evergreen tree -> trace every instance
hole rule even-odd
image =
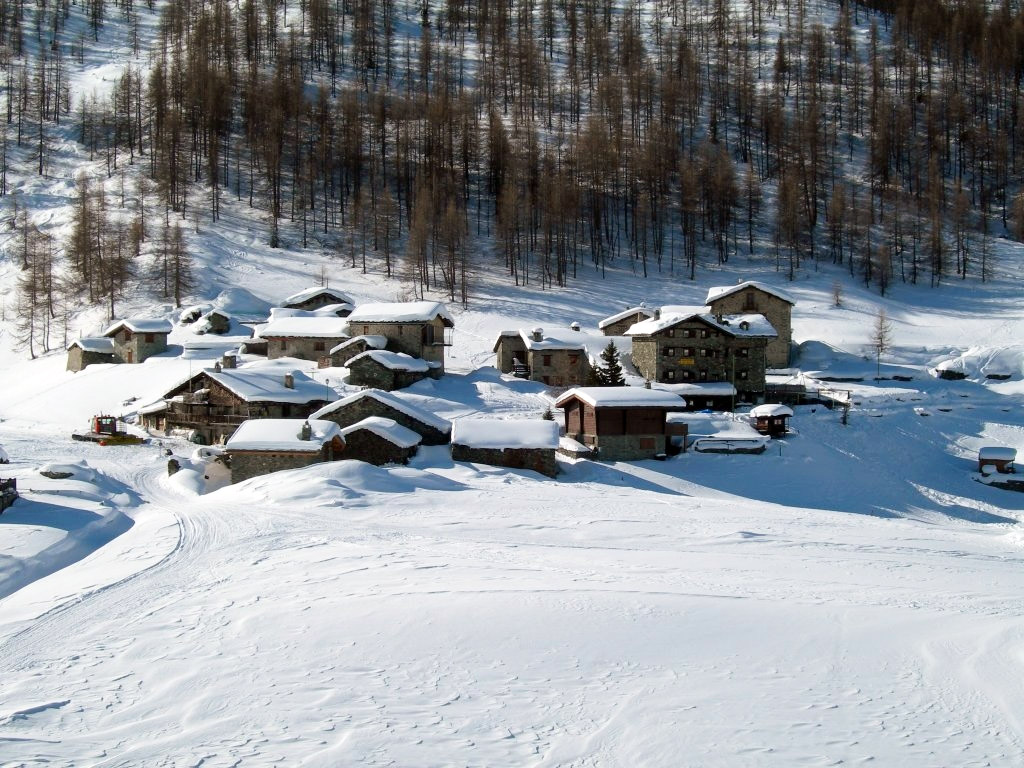
[[[622,367],[620,361],[620,355],[614,341],[610,341],[606,348],[601,353],[601,364],[594,367],[594,378],[599,386],[626,386]]]

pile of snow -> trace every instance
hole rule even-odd
[[[259,298],[249,291],[239,287],[231,287],[220,292],[212,302],[213,307],[223,311],[242,322],[248,323],[265,321],[269,315],[271,307],[270,302]]]
[[[997,380],[1020,379],[1024,373],[1024,345],[1008,345],[999,347],[973,346],[965,351],[943,359],[933,365],[929,372],[936,377],[950,379],[970,379],[976,381],[991,379]]]

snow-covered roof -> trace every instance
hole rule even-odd
[[[313,419],[251,419],[242,423],[224,445],[229,450],[260,451],[319,452],[323,446],[335,437],[342,437],[340,428],[335,422]],[[303,425],[308,422],[310,429],[310,436],[307,440],[302,438]]]
[[[669,308],[663,308],[657,315],[634,324],[624,332],[626,336],[651,335],[685,321],[697,317],[703,318],[706,314],[706,307],[692,307],[686,308],[673,306],[672,311],[665,311]]]
[[[493,348],[495,352],[502,338],[513,338],[519,335],[527,349],[536,351],[553,350],[573,350],[584,352],[587,348],[586,340],[580,332],[570,330],[559,333],[546,333],[541,329],[536,329],[540,336],[539,340],[534,338],[534,330],[521,329],[512,332],[502,331]],[[606,340],[608,337],[600,337]]]
[[[385,349],[388,340],[387,337],[379,335],[359,335],[341,342],[330,350],[332,354],[362,341],[370,349]]]
[[[756,418],[786,416],[793,417],[793,410],[789,407],[782,404],[772,404],[766,403],[755,407],[750,410],[749,414]]]
[[[998,446],[986,446],[979,449],[978,453],[980,460],[1009,461],[1015,461],[1016,457],[1016,451],[1014,448]]]
[[[341,429],[342,436],[347,437],[350,433],[361,430],[367,430],[396,445],[405,448],[412,447],[419,444],[422,439],[420,435],[412,430],[399,424],[391,419],[375,416],[371,416],[347,427]]]
[[[369,303],[358,307],[345,319],[351,323],[357,322],[380,323],[397,323],[428,322],[440,316],[446,325],[453,326],[454,322],[442,303],[428,301],[418,301],[414,302],[378,303]]]
[[[643,307],[634,307],[622,311],[618,313],[605,318],[598,323],[598,328],[603,329],[606,327],[635,314],[640,314],[647,318],[653,317],[653,310]]]
[[[139,408],[138,408],[137,412],[139,415],[143,415],[161,412],[167,409],[167,402],[163,399],[159,399],[159,400]]]
[[[344,293],[328,287],[315,286],[303,290],[284,299],[282,305],[286,307],[290,305],[300,304],[317,297],[322,296],[327,296],[335,300],[331,303],[341,303],[353,305],[355,302],[351,297]]]
[[[735,386],[729,382],[717,382],[691,382],[673,383],[655,382],[651,383],[652,388],[672,393],[681,396],[705,397],[716,396],[732,396],[738,394]]]
[[[697,436],[727,441],[734,441],[738,440],[764,443],[769,439],[759,433],[744,419],[739,418],[730,413],[677,412],[669,414],[666,419],[668,423],[685,423],[688,427],[688,432],[691,438]]]
[[[543,419],[525,420],[515,420],[462,418],[455,421],[453,425],[452,443],[473,448],[494,449],[546,449],[555,450],[558,445],[559,430],[557,422]]]
[[[666,391],[641,387],[579,387],[568,390],[555,402],[556,407],[561,407],[573,399],[577,398],[594,407],[611,407],[615,408],[648,407],[683,408],[686,402],[677,395]]]
[[[322,316],[333,315],[338,316],[338,312],[344,312],[347,314],[354,310],[354,304],[346,302],[342,303],[334,303],[322,306],[312,311],[314,315]]]
[[[762,282],[754,281],[746,281],[744,282],[730,286],[718,286],[709,288],[706,300],[708,304],[723,297],[748,289],[756,289],[776,297],[794,306],[796,302],[792,296],[784,291]]]
[[[169,334],[172,329],[170,322],[164,319],[150,318],[127,318],[114,323],[105,330],[102,335],[106,337],[114,336],[121,327],[125,327],[133,333],[154,333]]]
[[[386,368],[390,370],[398,370],[414,372],[426,372],[439,365],[422,359],[413,357],[407,354],[382,350],[368,350],[350,359],[346,367],[351,367],[354,363],[369,358]]]
[[[71,342],[68,347],[69,351],[72,347],[78,347],[84,351],[89,352],[110,354],[114,354],[114,344],[113,339],[105,337],[84,337]]]
[[[260,336],[265,339],[270,338],[343,338],[347,336],[345,320],[332,316],[287,316],[274,319],[260,330]]]
[[[732,336],[765,337],[776,337],[777,333],[769,321],[760,314],[726,315],[719,320],[714,314],[706,312],[687,313],[683,312],[662,313],[660,317],[637,322],[626,331],[626,336],[649,336],[687,321],[699,320]]]
[[[371,398],[427,425],[443,432],[450,432],[452,425],[448,420],[414,405],[398,395],[377,389],[367,389],[351,394],[324,407],[312,414],[312,418],[323,418],[336,410],[347,406],[364,398]]]
[[[314,380],[300,371],[289,371],[294,387],[285,386],[285,374],[268,372],[247,368],[222,370],[206,369],[193,375],[192,379],[205,375],[245,401],[252,402],[274,402],[304,404],[315,401],[332,401],[336,396],[335,391],[322,383]],[[186,379],[182,384],[186,383],[191,379]]]

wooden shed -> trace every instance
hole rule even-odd
[[[759,433],[775,438],[784,436],[788,430],[788,421],[793,415],[792,409],[785,405],[779,404],[770,404],[766,403],[755,407],[749,413],[754,427]]]
[[[1000,446],[986,446],[979,449],[978,454],[978,471],[985,476],[993,473],[1004,474],[1010,474],[1015,473],[1014,463],[1016,456],[1016,449]]]

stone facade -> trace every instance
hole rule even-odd
[[[478,463],[511,468],[532,470],[554,478],[558,472],[554,448],[508,448],[504,449],[486,448],[476,448],[459,444],[452,444],[452,460]]]
[[[367,355],[351,360],[348,368],[349,372],[348,383],[353,385],[377,388],[386,391],[392,391],[410,386],[415,383],[426,378],[439,378],[443,369],[437,368],[426,371],[414,371],[393,369],[384,365]]]
[[[620,319],[602,328],[601,331],[605,336],[623,336],[630,327],[636,323],[646,319],[651,316],[651,312],[644,312],[638,311],[624,318]]]
[[[229,452],[232,483],[236,483],[250,478],[284,470],[301,468],[323,462],[342,458],[343,447],[327,444],[319,451],[312,452],[239,451],[233,450]]]
[[[142,362],[151,356],[163,353],[167,350],[167,333],[153,332],[134,332],[124,325],[120,325],[113,334],[107,334],[113,338],[114,346],[114,353],[120,362],[132,364]]]
[[[764,316],[776,330],[777,337],[768,340],[766,352],[766,361],[769,368],[784,368],[789,365],[790,349],[792,338],[792,303],[754,286],[746,286],[741,289],[708,302],[711,313],[717,316],[755,313]]]
[[[77,372],[92,364],[105,363],[119,363],[120,361],[115,354],[109,353],[97,352],[86,350],[77,345],[72,345],[68,350],[66,370],[74,372]]]
[[[379,466],[387,464],[405,464],[416,453],[418,446],[400,446],[380,436],[369,429],[356,429],[345,433],[346,446],[345,451],[345,458],[359,460]]]
[[[350,323],[349,329],[350,335],[378,335],[388,338],[387,348],[389,351],[400,352],[431,362],[439,363],[441,374],[444,369],[444,349],[448,344],[444,320],[439,316],[430,321],[418,322],[385,322],[359,321]]]
[[[266,336],[268,359],[276,359],[282,357],[289,357],[306,360],[316,361],[325,356],[333,348],[345,340],[346,336],[316,338],[304,337],[280,337]]]
[[[504,373],[513,373],[525,366],[528,378],[555,387],[567,387],[587,384],[591,368],[585,345],[581,343],[576,346],[541,338],[528,342],[519,331],[514,334],[504,332],[494,345],[498,369]]]
[[[364,396],[343,405],[337,406],[323,413],[318,413],[316,417],[334,422],[343,427],[347,427],[373,416],[391,419],[400,425],[412,430],[421,436],[423,445],[443,445],[450,442],[451,430],[443,431],[385,403],[377,399],[368,391]]]
[[[765,389],[766,347],[768,338],[761,336],[737,336],[699,317],[693,317],[649,336],[633,336],[632,361],[639,373],[651,381],[674,383],[727,381],[735,386],[739,400],[752,401],[762,397]]]

